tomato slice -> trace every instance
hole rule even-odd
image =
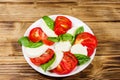
[[[43,43],[50,46],[54,44],[55,43],[49,40],[45,39],[44,38]]]
[[[54,44],[54,42],[50,41],[49,39],[48,41],[48,37],[44,32],[41,37],[42,38],[42,42],[45,44],[50,46]]]
[[[35,28],[34,28],[30,31],[29,35],[29,39],[33,42],[38,42],[42,39],[41,38],[43,32],[41,28],[37,27]]]
[[[94,52],[94,48],[90,47],[87,48],[88,54],[86,55],[90,57],[93,53]]]
[[[52,49],[48,49],[45,53],[38,57],[34,58],[30,58],[31,62],[36,65],[38,66],[47,62],[51,59],[52,59],[52,58],[54,55],[54,51]]]
[[[62,16],[57,16],[56,20],[55,21],[55,25],[54,30],[57,35],[65,34],[72,26],[72,22],[66,17]]]
[[[32,42],[37,42],[42,41],[44,44],[49,45],[49,46],[54,44],[55,43],[47,39],[48,37],[42,30],[41,28],[37,27],[35,28],[34,28],[30,31],[29,38]]]
[[[58,25],[56,25],[54,29],[55,33],[58,35],[60,35],[65,33],[67,32],[63,29],[65,28],[63,28]]]
[[[69,73],[76,67],[78,62],[76,58],[72,53],[68,52],[64,52],[64,56],[62,60],[58,66],[54,69],[52,71],[58,74],[65,74]]]
[[[88,56],[91,56],[93,54],[95,47],[96,49],[97,44],[97,40],[95,36],[87,32],[83,32],[83,33],[77,35],[76,39],[74,44],[79,44],[80,42],[83,46],[87,46]]]

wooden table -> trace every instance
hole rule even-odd
[[[120,80],[120,0],[0,0],[0,80]],[[92,62],[86,69],[79,73],[75,75],[69,77],[61,78],[54,78],[42,75],[31,68],[26,62],[24,58],[22,53],[21,48],[17,42],[18,39],[23,35],[26,30],[32,23],[40,18],[45,15],[52,15],[55,14],[61,14],[70,15],[78,18],[84,21],[92,29],[98,40],[98,45],[96,54],[94,59]]]

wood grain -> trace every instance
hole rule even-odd
[[[118,21],[120,20],[120,16],[118,15],[120,15],[119,11],[120,13],[119,5],[115,7],[114,5],[114,7],[110,6],[105,6],[104,4],[104,7],[100,5],[101,6],[96,5],[94,6],[88,5],[84,6],[80,4],[81,5],[73,3],[68,4],[64,3],[59,3],[59,4],[57,3],[53,5],[54,4],[45,3],[47,4],[43,3],[45,4],[35,4],[37,5],[33,4],[34,5],[30,4],[20,4],[18,7],[18,4],[1,4],[0,6],[0,10],[3,10],[0,13],[0,21],[34,21],[38,19],[44,15],[61,14],[65,14],[74,16],[80,18],[85,21],[112,21],[110,20],[114,21]],[[42,13],[42,14],[39,13],[43,12]],[[94,17],[93,15],[94,13]],[[79,6],[76,6],[77,5]]]
[[[120,80],[120,28],[120,0],[0,0],[0,80]],[[18,39],[22,36],[26,30],[32,23],[40,18],[45,15],[52,15],[54,14],[61,14],[70,15],[78,18],[79,19],[83,20],[93,31],[98,40],[98,45],[96,54],[94,59],[90,65],[84,70],[77,74],[69,77],[60,78],[56,78],[45,76],[37,72],[30,67],[27,63],[24,58],[21,50],[21,46],[17,43]]]
[[[22,2],[26,3],[33,2],[77,2],[79,0],[1,0],[0,2],[9,2],[7,3],[14,2]]]

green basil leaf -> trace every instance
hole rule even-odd
[[[24,36],[26,37],[21,37],[18,41],[19,44],[25,46],[26,47],[30,45],[29,42],[28,37]]]
[[[75,56],[78,60],[78,65],[82,65],[89,61],[91,59],[87,56],[82,54],[74,54]]]
[[[75,32],[74,36],[75,34],[75,36],[83,32],[84,32],[84,28],[83,27],[79,27]]]
[[[47,16],[43,16],[42,18],[45,22],[49,28],[53,30],[54,28],[54,22],[51,18]]]
[[[54,42],[65,41],[70,40],[68,41],[72,41],[73,40],[73,36],[71,34],[67,33],[62,35],[61,35],[58,37],[48,37],[48,40],[50,40]]]
[[[30,42],[30,46],[27,47],[31,48],[35,48],[43,45],[43,43],[41,42],[35,42],[37,43]]]
[[[52,64],[55,60],[56,56],[55,54],[54,56],[50,61],[46,63],[41,65],[40,67],[45,71],[46,71],[49,66],[52,65]]]
[[[28,39],[29,38],[25,36],[25,37],[20,38],[18,41],[19,44],[25,46],[25,47],[34,48],[44,45],[43,44],[42,42],[35,42],[37,43],[32,42]]]
[[[48,37],[48,40],[55,42],[59,42],[59,37]]]
[[[75,36],[74,35],[71,41],[70,39],[71,44],[73,45],[75,40]]]
[[[61,36],[63,41],[72,40],[73,36],[71,34],[67,33],[65,34],[64,34]]]
[[[59,38],[60,41],[63,41],[62,35],[60,35]]]

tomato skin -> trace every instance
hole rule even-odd
[[[74,44],[79,44],[80,42],[83,46],[87,46],[88,56],[91,56],[93,54],[95,47],[96,49],[97,44],[97,40],[95,36],[87,32],[83,32],[83,33],[77,35],[76,39]]]
[[[64,52],[64,56],[62,60],[58,66],[54,69],[52,71],[58,74],[66,74],[71,72],[77,65],[78,61],[74,55],[72,53],[68,52]]]
[[[41,28],[37,27],[36,27],[32,29],[29,34],[29,40],[31,40],[33,42],[37,42],[41,41],[45,44],[50,46],[54,44],[55,43],[47,39],[48,37],[42,30]]]
[[[55,25],[54,30],[57,35],[65,34],[72,26],[72,22],[66,17],[62,16],[57,16],[56,20],[55,21]]]
[[[87,48],[88,54],[86,55],[90,57],[93,53],[94,51],[94,48],[89,47]]]
[[[29,39],[33,42],[38,42],[42,39],[41,38],[43,32],[41,28],[37,27],[36,27],[32,29],[29,34]]]
[[[48,39],[47,35],[44,33],[43,32],[41,39],[42,37],[42,42],[45,44],[50,46],[54,44],[55,43],[49,40]]]
[[[38,57],[34,58],[30,58],[31,62],[36,65],[39,66],[42,64],[46,63],[47,62],[51,59],[52,59],[52,58],[54,55],[54,51],[52,49],[48,49],[45,53]]]
[[[58,25],[56,25],[54,29],[55,33],[58,35],[65,34],[67,32],[63,29],[65,28],[63,28]]]
[[[55,43],[49,40],[45,39],[43,41],[44,45],[45,44],[49,46],[50,46],[54,44]]]

